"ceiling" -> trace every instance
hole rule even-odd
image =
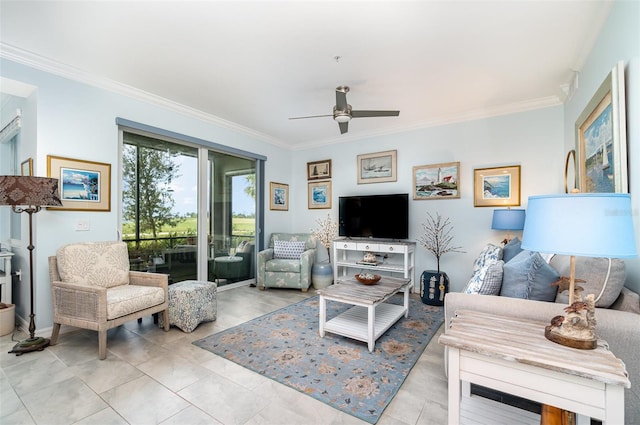
[[[580,69],[610,10],[611,3],[602,1],[344,1],[334,2],[160,1],[44,2],[0,1],[0,55],[95,84],[112,86],[162,102],[176,102],[204,119],[237,129],[269,142],[294,150],[395,132],[560,104],[576,69]],[[348,133],[342,135],[332,117],[293,120],[289,117],[330,114],[335,103],[335,87],[347,84],[351,89],[346,98],[354,109],[400,109],[400,117],[360,118],[351,120]]]

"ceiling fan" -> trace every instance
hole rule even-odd
[[[338,122],[341,134],[348,132],[348,123],[353,118],[374,117],[397,116],[399,115],[400,111],[382,110],[352,110],[352,106],[347,103],[346,95],[350,90],[348,86],[340,86],[336,88],[336,104],[333,108],[333,114],[320,115],[297,117],[293,117],[288,119],[301,119],[323,117],[327,117],[332,116],[335,121]]]

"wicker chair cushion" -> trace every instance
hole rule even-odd
[[[112,320],[122,316],[149,308],[164,302],[165,297],[165,293],[163,288],[132,285],[122,285],[107,289],[107,319]]]
[[[70,282],[90,284],[108,288],[129,284],[129,263],[127,245],[123,242],[86,242],[66,245],[58,249],[56,254],[59,273],[63,282]]]

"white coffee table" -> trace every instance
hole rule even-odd
[[[319,331],[321,338],[328,332],[367,342],[369,351],[373,352],[375,341],[403,316],[408,318],[409,310],[409,295],[411,283],[411,279],[385,277],[374,285],[365,285],[359,282],[355,278],[339,280],[333,285],[317,291],[319,295]],[[326,300],[335,301],[355,306],[328,321],[326,314]],[[404,291],[404,305],[385,303],[392,295]]]

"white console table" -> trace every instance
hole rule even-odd
[[[396,274],[401,274],[404,279],[410,279],[410,287],[415,289],[415,251],[416,243],[411,241],[393,241],[369,239],[340,239],[333,242],[333,252],[334,282],[347,277],[349,272],[349,277],[364,270],[372,270],[372,273],[381,272]],[[363,264],[359,263],[364,257],[365,252],[372,252],[383,259],[375,265]]]
[[[0,271],[0,302],[8,304],[12,304],[12,286],[11,263],[14,252],[4,251],[0,251],[0,262],[3,262],[4,264],[2,271]]]

